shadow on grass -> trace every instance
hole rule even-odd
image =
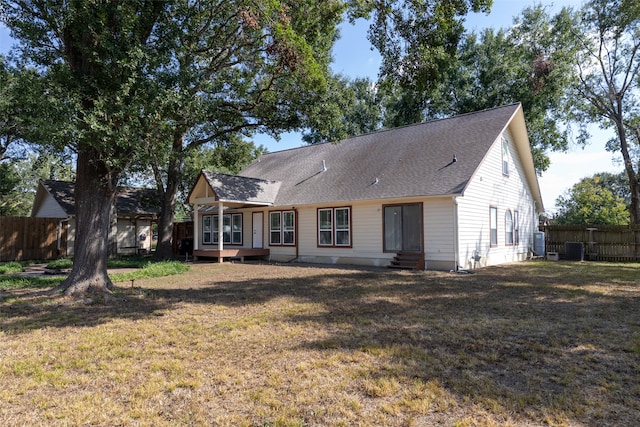
[[[124,288],[117,299],[106,305],[83,306],[39,305],[18,300],[0,303],[0,331],[11,334],[43,327],[90,326],[116,318],[145,318],[186,303],[232,307],[258,306],[279,299],[318,305],[321,309],[279,316],[279,321],[314,326],[326,332],[323,339],[299,342],[296,348],[303,350],[360,352],[375,355],[381,362],[362,375],[374,378],[395,377],[404,385],[417,381],[437,381],[462,401],[469,401],[490,413],[511,413],[531,422],[627,425],[640,418],[640,296],[637,283],[639,270],[636,266],[606,265],[532,263],[515,266],[488,268],[473,274],[400,274],[377,269],[322,274],[294,277],[213,282],[189,289],[159,288],[140,290],[129,296]]]

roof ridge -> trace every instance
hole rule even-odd
[[[210,174],[223,175],[228,177],[239,178],[237,177],[248,179],[270,183],[277,182],[275,181],[269,180],[261,178],[251,177],[238,174],[227,174],[229,173],[211,171],[203,169],[202,172],[205,173]],[[282,150],[285,151],[287,150]]]
[[[432,119],[426,121],[398,126],[399,127],[387,128],[352,136],[338,141],[327,142],[323,142],[315,144],[309,144],[302,146],[289,148],[263,154],[254,161],[259,161],[260,157],[267,156],[273,154],[296,150],[304,149],[314,147],[324,146],[328,144],[337,144],[356,139],[372,135],[382,134],[382,133],[400,130],[418,126],[440,122],[453,119],[458,119],[464,117],[481,114],[496,110],[503,109],[519,105],[521,105],[520,101],[514,103],[488,108],[481,110],[458,114],[451,115],[451,116]]]

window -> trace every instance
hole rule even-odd
[[[518,211],[514,211],[513,221],[514,227],[514,243],[515,245],[519,245],[519,218]]]
[[[339,209],[335,209],[335,240],[337,246],[350,246],[350,210],[347,208],[341,208]]]
[[[328,208],[318,209],[318,246],[337,246],[346,247],[351,246],[351,227],[350,212],[351,208],[347,207],[341,208]]]
[[[270,245],[278,245],[282,244],[281,235],[281,212],[270,212],[270,222],[269,220],[270,228]]]
[[[242,234],[242,214],[223,214],[223,244],[229,244],[240,245],[243,243]],[[208,215],[203,217],[203,244],[218,244],[218,232],[219,228],[218,219],[218,215]]]
[[[332,209],[319,209],[318,212],[318,244],[322,246],[333,246],[333,236],[332,213]]]
[[[269,213],[270,219],[269,223],[270,225],[270,245],[295,245],[295,211],[274,211]]]
[[[284,245],[293,245],[295,242],[295,235],[294,212],[292,211],[286,211],[282,213],[282,222],[283,226],[282,237],[282,241]]]
[[[242,233],[242,214],[232,214],[231,240],[232,244],[243,244]]]
[[[497,208],[495,207],[490,207],[490,245],[493,246],[497,246],[498,242],[497,233]]]
[[[514,227],[513,218],[512,214],[510,210],[505,211],[505,244],[508,245],[513,245],[514,243]]]
[[[204,216],[203,219],[203,244],[211,244],[211,216]]]
[[[508,142],[505,138],[502,141],[502,170],[503,174],[508,176],[509,174],[509,151]]]

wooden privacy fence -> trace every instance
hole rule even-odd
[[[599,225],[589,226],[565,225],[550,225],[544,227],[546,252],[557,252],[562,259],[566,256],[565,243],[570,242],[579,242],[583,244],[585,259],[597,261],[640,261],[640,225],[628,226]]]
[[[0,217],[0,261],[43,260],[55,259],[66,255],[66,240],[67,222],[62,223],[58,218],[9,217]]]

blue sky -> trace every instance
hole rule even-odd
[[[604,146],[607,138],[600,133],[591,142],[586,149],[573,148],[567,153],[551,153],[551,167],[540,177],[539,181],[546,210],[552,213],[556,198],[585,176],[604,171],[617,172],[623,170],[618,157],[605,151]],[[370,49],[370,43],[366,40],[367,22],[359,21],[355,25],[343,24],[341,28],[341,37],[334,49],[334,70],[352,78],[365,77],[376,78],[380,62],[379,55]],[[559,11],[563,6],[580,7],[582,0],[495,0],[490,14],[473,14],[467,17],[466,26],[468,30],[480,30],[487,27],[498,28],[507,28],[512,25],[513,17],[518,15],[526,7],[541,3],[547,6],[553,11]],[[299,133],[284,134],[279,142],[268,137],[257,136],[254,143],[263,145],[271,151],[276,151],[303,146]],[[11,43],[8,30],[0,25],[0,54],[9,50]]]

